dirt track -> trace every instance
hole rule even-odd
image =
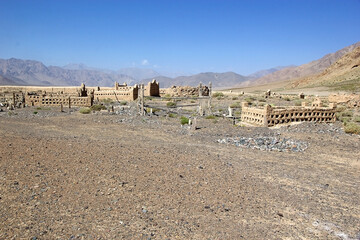
[[[359,136],[330,131],[334,126],[310,124],[272,130],[257,128],[234,127],[226,120],[215,123],[205,119],[198,121],[200,129],[194,131],[180,125],[178,119],[167,119],[156,117],[127,117],[112,115],[51,114],[41,113],[34,115],[28,110],[18,110],[23,112],[11,117],[3,113],[0,117],[0,239],[360,239],[360,141]],[[252,136],[264,134],[275,134],[309,142],[309,148],[302,153],[282,152],[266,152],[217,143],[218,139],[228,136]]]

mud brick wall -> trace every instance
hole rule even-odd
[[[138,96],[138,87],[136,86],[134,87],[119,87],[118,90],[105,90],[95,91],[94,94],[94,99],[96,100],[111,99],[115,101],[119,101],[123,100],[130,101],[136,100]]]
[[[259,108],[249,107],[247,103],[242,103],[242,113],[241,120],[244,122],[259,126],[271,127],[280,124],[309,121],[320,122],[328,123],[336,121],[336,104],[330,104],[330,107],[280,107],[272,107],[268,105],[263,108]]]
[[[261,126],[265,126],[265,123],[266,109],[257,108],[253,108],[249,107],[248,103],[242,103],[242,107],[241,120],[242,122],[246,122],[251,124]]]
[[[154,80],[148,83],[146,87],[145,85],[144,95],[147,96],[160,96],[160,89],[159,84],[154,78]]]
[[[61,104],[64,106],[68,106],[69,104],[69,98],[71,106],[84,106],[88,107],[92,106],[93,101],[91,96],[83,97],[67,96],[57,95],[53,96],[33,95],[28,95],[28,93],[25,97],[25,101],[28,105],[39,106],[60,106]]]

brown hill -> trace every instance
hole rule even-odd
[[[288,80],[301,78],[320,73],[337,61],[340,58],[346,54],[353,51],[356,47],[360,46],[360,41],[354,44],[344,48],[334,53],[331,53],[326,55],[320,59],[311,62],[306,64],[301,65],[297,67],[293,67],[285,68],[262,77],[254,80],[246,81],[238,86],[242,87],[257,85],[261,85],[279,81],[284,81]]]
[[[308,77],[296,79],[292,84],[293,87],[316,86],[325,86],[338,85],[342,83],[346,83],[359,84],[360,80],[360,46],[343,56],[330,66],[320,73]]]

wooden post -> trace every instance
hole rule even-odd
[[[60,111],[63,112],[63,105],[64,104],[60,103]]]

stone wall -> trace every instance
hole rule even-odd
[[[330,103],[330,107],[320,107],[318,102],[310,107],[305,106],[297,107],[298,106],[286,107],[274,107],[267,105],[263,108],[249,107],[248,103],[242,103],[242,109],[241,120],[246,123],[252,124],[253,125],[269,127],[274,126],[280,124],[309,121],[330,123],[336,121],[336,104]]]

